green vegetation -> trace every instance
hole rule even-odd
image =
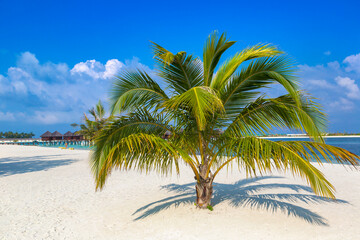
[[[31,138],[35,136],[35,134],[31,132],[29,133],[20,132],[22,133],[15,132],[9,131],[7,132],[0,132],[0,139],[3,138]]]
[[[346,135],[352,136],[356,136],[360,135],[360,133],[349,133],[345,132],[341,133],[337,132],[338,133],[327,133],[326,136],[348,136]]]
[[[209,205],[208,204],[207,209],[210,209],[208,210],[213,211],[213,206]]]
[[[91,116],[92,116],[93,120],[89,120],[91,119],[84,113],[84,119],[85,123],[79,125],[80,127],[82,129],[76,132],[82,135],[83,135],[86,140],[88,140],[93,141],[93,140],[109,119],[104,117],[106,113],[103,105],[100,100],[95,107],[95,108],[88,109]],[[70,125],[73,127],[79,126],[75,123],[74,123]]]
[[[235,42],[228,40],[224,34],[219,37],[215,32],[206,40],[202,59],[182,51],[174,54],[157,44],[152,44],[156,66],[157,77],[166,84],[166,88],[162,88],[149,73],[142,70],[123,70],[114,83],[111,94],[111,111],[114,117],[95,134],[95,147],[91,160],[97,189],[102,189],[108,177],[113,169],[127,170],[134,169],[145,172],[154,171],[164,174],[180,171],[179,164],[183,162],[192,169],[196,180],[196,205],[201,208],[212,208],[210,202],[213,191],[213,182],[219,172],[235,162],[241,171],[245,171],[249,177],[277,170],[290,171],[306,180],[317,195],[334,198],[334,188],[321,172],[310,163],[311,159],[320,162],[319,154],[329,161],[333,158],[340,163],[348,163],[354,166],[358,164],[358,156],[344,149],[325,144],[321,136],[325,127],[326,119],[319,105],[309,96],[300,91],[293,62],[281,51],[274,46],[259,44],[242,50],[220,64],[221,57]],[[275,127],[306,132],[314,141],[274,141],[255,137],[270,133]],[[274,98],[267,97],[263,90],[277,83],[286,90],[287,94]]]

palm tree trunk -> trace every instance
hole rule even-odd
[[[211,200],[213,192],[213,187],[212,185],[213,181],[213,177],[210,173],[210,176],[206,178],[206,176],[207,164],[202,165],[201,163],[199,167],[200,178],[197,182],[196,187],[196,193],[197,197],[196,202],[197,207],[202,208],[206,208],[211,205]]]
[[[209,178],[205,180],[201,178],[200,182],[197,182],[196,187],[196,193],[197,197],[196,202],[197,207],[202,208],[206,208],[211,205],[211,200],[213,192],[213,188],[212,183],[213,182],[211,178]]]

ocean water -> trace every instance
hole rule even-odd
[[[338,147],[340,147],[360,156],[360,137],[338,137],[334,138],[324,138],[326,144],[332,145]],[[309,138],[268,138],[269,140],[278,141],[309,141]]]

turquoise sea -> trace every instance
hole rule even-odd
[[[79,150],[91,150],[92,147],[87,145],[82,145],[70,143],[68,143],[67,148],[73,148]],[[65,147],[65,144],[63,143],[57,143],[55,144],[46,144],[48,145],[38,144],[37,146],[43,147],[47,147],[56,148]]]
[[[328,138],[324,138],[326,144],[327,144],[343,148],[351,152],[360,156],[360,137],[332,137]],[[309,138],[268,138],[268,139],[276,141],[309,141]]]

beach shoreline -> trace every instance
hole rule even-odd
[[[122,172],[114,171],[102,192],[96,192],[88,158],[90,152],[85,150],[70,150],[54,148],[43,148],[28,146],[0,145],[0,239],[165,239],[281,239],[357,239],[360,233],[360,172],[340,165],[333,165],[325,163],[321,167],[314,162],[336,188],[337,202],[315,196],[304,181],[291,175],[277,172],[254,179],[246,179],[245,174],[234,170],[220,173],[214,183],[214,211],[196,209],[194,205],[195,195],[195,185],[192,172],[181,163],[181,176],[160,176],[155,173],[143,174],[136,171]]]

